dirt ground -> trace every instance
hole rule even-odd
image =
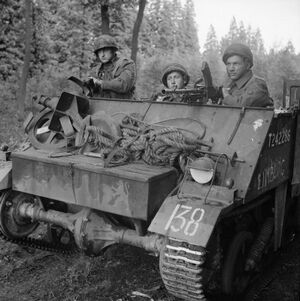
[[[158,269],[158,259],[148,255],[142,250],[126,246],[113,246],[102,256],[91,258],[78,253],[68,256],[15,245],[1,240],[0,245],[0,301],[58,300],[65,301],[112,300],[146,300],[152,298],[156,300],[173,300],[163,288]],[[145,294],[150,297],[141,297],[140,294]]]
[[[82,301],[92,301],[96,300],[105,301],[154,300],[152,301],[164,300],[173,301],[178,300],[167,293],[160,278],[158,264],[158,258],[149,255],[141,249],[122,245],[114,245],[102,256],[91,258],[78,253],[67,256],[16,245],[0,240],[0,301],[33,301],[37,300]],[[249,292],[252,298],[245,300],[272,301],[299,301],[300,273],[300,239],[297,238],[274,257],[274,260],[269,268],[264,271],[263,276],[258,278]]]

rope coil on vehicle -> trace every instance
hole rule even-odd
[[[134,116],[126,115],[121,122],[121,138],[112,136],[96,126],[89,126],[85,129],[88,131],[88,138],[87,142],[91,145],[106,158],[106,166],[112,166],[119,165],[134,161],[141,160],[150,165],[156,165],[173,166],[177,157],[181,154],[189,155],[205,146],[209,148],[209,143],[205,142],[193,132],[194,138],[183,133],[183,129],[179,129],[174,127],[164,127],[155,125],[151,125],[139,120]]]

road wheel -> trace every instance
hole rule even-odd
[[[249,251],[253,240],[253,236],[251,232],[241,231],[234,237],[230,245],[226,256],[222,273],[222,289],[225,294],[234,295],[238,295],[244,291],[249,281],[250,277],[250,273],[245,271],[245,264],[247,257]]]
[[[14,191],[8,190],[1,195],[0,200],[0,230],[6,237],[11,239],[27,237],[29,235],[35,230],[39,223],[28,218],[22,217],[19,213],[19,208],[22,204],[26,203],[33,204],[40,204],[41,206],[41,201],[39,197],[27,194]]]

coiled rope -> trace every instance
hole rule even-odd
[[[166,127],[148,124],[140,120],[134,115],[126,115],[123,119],[120,125],[122,134],[121,137],[114,137],[104,131],[100,128],[93,126],[87,126],[85,130],[89,132],[87,142],[94,147],[93,151],[100,152],[105,159],[106,166],[112,166],[121,165],[130,162],[141,160],[150,165],[173,166],[178,156],[184,154],[188,156],[204,146],[209,148],[210,144],[194,133],[194,138],[183,133],[184,129],[180,129],[172,127]]]

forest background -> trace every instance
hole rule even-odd
[[[221,85],[225,75],[225,67],[221,58],[224,50],[231,42],[240,42],[248,44],[254,53],[254,73],[266,79],[272,97],[278,105],[283,93],[283,79],[300,79],[300,54],[295,52],[294,45],[290,41],[282,49],[265,49],[264,41],[259,28],[254,29],[233,17],[227,34],[218,40],[213,25],[210,26],[203,49],[199,48],[194,7],[191,0],[182,1],[176,0],[68,0],[64,1],[50,0],[43,1],[27,0],[3,0],[0,4],[0,94],[0,143],[5,142],[13,147],[23,136],[20,123],[32,104],[32,97],[39,94],[52,95],[60,95],[61,91],[77,92],[78,88],[66,78],[72,75],[82,79],[86,79],[92,66],[96,63],[93,48],[94,39],[104,33],[111,33],[117,40],[122,56],[132,57],[136,61],[137,71],[136,98],[141,99],[149,97],[161,88],[162,69],[166,63],[175,62],[183,63],[190,75],[192,83],[201,77],[201,66],[203,61],[208,61],[215,85]]]

